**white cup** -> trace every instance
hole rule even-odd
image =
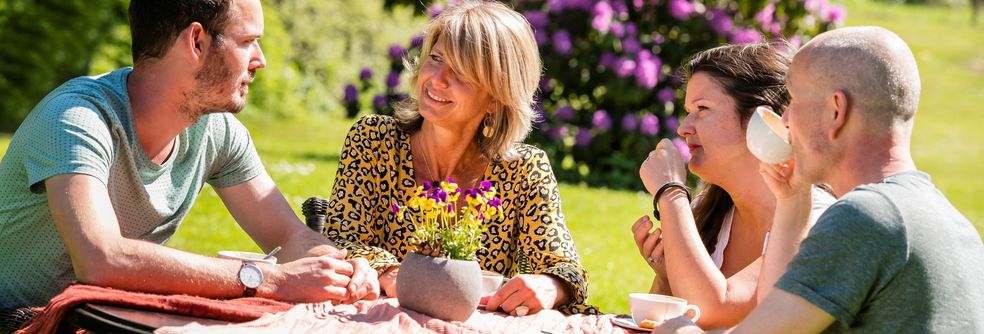
[[[755,157],[764,162],[774,164],[782,163],[790,160],[791,148],[788,139],[788,130],[782,123],[781,117],[775,113],[768,106],[759,106],[752,115],[746,130],[746,143],[748,148]]]
[[[699,318],[701,313],[698,307],[692,304],[688,304],[686,300],[679,298],[657,294],[641,293],[630,293],[629,300],[631,313],[634,323],[639,324],[646,319],[658,323],[660,323],[666,320],[678,317],[687,313],[692,310],[694,314],[691,319],[696,322]]]
[[[482,295],[489,295],[495,293],[504,282],[504,276],[498,273],[489,271],[482,270]]]
[[[261,253],[248,252],[238,251],[218,251],[218,258],[235,259],[252,262],[260,262],[272,264],[276,264],[277,260],[275,256],[271,256],[270,258],[263,259],[268,255]]]

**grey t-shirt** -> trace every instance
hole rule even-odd
[[[43,181],[52,176],[71,173],[91,175],[106,184],[123,236],[163,244],[172,236],[206,182],[219,188],[240,184],[262,174],[263,168],[247,131],[232,114],[211,114],[203,116],[177,136],[176,146],[168,159],[161,166],[150,161],[137,141],[126,85],[131,68],[124,68],[100,76],[75,78],[58,87],[41,101],[16,131],[0,166],[0,308],[42,306],[75,278],[70,258],[52,220]]]
[[[928,175],[918,172],[906,172],[890,176],[877,183],[858,186],[827,209],[809,233],[787,271],[776,284],[778,288],[800,296],[833,316],[837,320],[824,332],[873,333],[984,333],[984,246],[978,233],[969,222],[932,183]]]

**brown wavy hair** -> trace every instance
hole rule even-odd
[[[683,65],[682,72],[686,82],[696,73],[708,74],[735,102],[735,112],[740,115],[742,130],[746,127],[751,116],[757,106],[767,105],[781,115],[789,103],[790,98],[784,81],[791,62],[793,47],[786,41],[722,46],[699,52]],[[733,199],[724,189],[717,185],[702,182],[702,189],[695,200],[696,204],[693,210],[696,225],[702,240],[709,254],[714,252],[724,217],[734,205]]]

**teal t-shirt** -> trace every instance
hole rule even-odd
[[[74,78],[54,90],[35,107],[15,133],[0,166],[0,288],[0,308],[41,306],[75,279],[70,258],[52,220],[44,187],[44,180],[55,175],[74,173],[94,176],[106,185],[118,220],[123,237],[163,244],[172,236],[206,182],[217,188],[227,187],[245,182],[264,172],[247,130],[233,115],[226,113],[204,115],[179,134],[174,151],[162,165],[153,163],[138,144],[125,82],[132,68],[123,68],[100,76]]]
[[[984,333],[984,245],[979,234],[965,217],[957,211],[940,191],[935,188],[928,175],[918,172],[893,174],[877,183],[858,186],[827,209],[811,230],[784,274],[776,284],[778,288],[800,296],[834,317],[836,321],[824,333]]]

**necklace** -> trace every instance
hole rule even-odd
[[[413,155],[414,182],[421,185],[425,182],[435,182],[446,181],[449,177],[455,180],[459,187],[466,189],[475,187],[479,180],[484,174],[486,164],[483,156],[474,157],[468,156],[468,150],[455,166],[452,166],[446,175],[439,175],[439,169],[433,165],[432,160],[428,146],[423,143],[417,136],[411,138],[411,154],[416,153],[420,155]]]

